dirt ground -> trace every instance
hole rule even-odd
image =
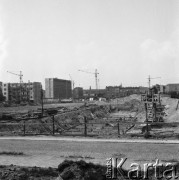
[[[106,170],[104,166],[92,164],[93,163],[87,163],[84,161],[71,161],[65,160],[64,162],[58,165],[58,168],[54,168],[48,167],[50,168],[33,167],[17,166],[13,165],[7,166],[0,166],[0,179],[5,180],[84,180],[105,180],[106,178],[105,174]]]
[[[168,161],[175,160],[179,161],[179,157],[178,144],[157,144],[135,143],[122,143],[100,142],[79,142],[61,141],[37,140],[39,141],[27,140],[0,140],[0,152],[7,152],[5,153],[1,153],[0,158],[0,165],[9,165],[13,164],[21,166],[28,166],[51,167],[55,168],[65,160],[83,160],[97,164],[106,165],[106,159],[113,157],[119,157],[117,158],[126,157],[128,158],[126,165],[126,168],[129,168],[129,165],[133,162],[139,162],[144,163],[152,161],[157,158],[163,161]],[[24,154],[16,155],[12,153],[6,153],[9,152],[15,152],[17,153],[21,152]]]
[[[12,140],[0,140],[0,165],[0,179],[9,180],[61,180],[60,176],[65,180],[77,180],[75,179],[83,180],[81,179],[92,180],[105,179],[106,165],[106,159],[112,158],[128,158],[123,167],[125,170],[130,169],[131,163],[138,163],[143,167],[144,163],[148,163],[152,162],[155,163],[156,159],[163,163],[171,162],[172,163],[176,163],[179,161],[179,157],[178,144],[165,144],[127,143],[123,143],[85,142],[49,141],[42,140],[44,141]]]
[[[88,135],[97,136],[101,138],[115,138],[119,136],[116,118],[117,120],[121,117],[135,117],[137,118],[135,122],[144,123],[146,114],[143,101],[141,103],[141,96],[135,94],[127,97],[115,99],[108,102],[93,102],[93,104],[98,106],[93,107],[91,106],[91,110],[87,111],[83,113],[77,111],[73,113],[63,115],[59,114],[55,116],[55,122],[58,122],[55,126],[56,132],[58,134],[64,133],[73,135],[78,134],[84,134],[84,120],[83,116],[86,115],[88,122],[87,131]],[[41,120],[31,120],[27,122],[27,133],[47,134],[51,134],[52,128],[52,118],[44,118]],[[176,111],[176,107],[178,100],[167,97],[161,97],[162,103],[165,107],[165,112],[164,123],[168,123],[179,122],[179,109]],[[152,136],[159,138],[179,138],[179,126],[170,124],[170,126],[156,126],[151,129]],[[24,122],[20,122],[17,126],[6,126],[1,127],[1,134],[5,133],[6,134],[13,132],[12,136],[20,132],[22,135],[23,123]],[[62,107],[62,106],[68,109],[73,109],[77,108],[84,107],[84,103],[71,103],[67,104],[46,104],[44,108]],[[24,106],[20,107],[14,107],[0,108],[0,111],[26,112],[32,109],[36,109],[41,106]],[[142,125],[136,125],[126,133],[131,137],[142,136]],[[120,137],[122,138],[128,128],[132,127],[133,123],[126,125],[120,123]],[[104,106],[109,107],[115,107],[115,111],[109,114],[109,110],[105,110]],[[33,126],[33,124],[29,126],[28,123],[33,123],[36,122],[37,124]]]
[[[38,110],[36,109],[41,108],[41,105],[29,106],[31,105],[26,105],[26,106],[10,107],[0,107],[0,112],[10,112],[27,113],[29,111]],[[54,104],[44,104],[44,108],[51,108],[62,107],[66,107],[71,108],[78,107],[84,104],[85,103],[58,103]]]

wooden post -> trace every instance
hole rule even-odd
[[[118,122],[118,138],[120,136],[120,132],[119,121]]]
[[[146,130],[148,134],[148,120],[147,107],[147,103],[145,103],[146,116]]]
[[[41,89],[41,104],[42,108],[41,110],[42,112],[41,113],[43,118],[44,107],[43,98],[43,89]]]
[[[53,114],[52,118],[53,122],[53,136],[55,133],[55,121],[54,123],[55,119]]]
[[[176,111],[178,109],[179,101],[179,99],[176,107]]]
[[[25,135],[26,132],[25,121],[24,119],[23,128],[23,134],[25,137],[26,133]]]
[[[87,120],[85,115],[84,117],[84,135],[86,138],[87,134]]]

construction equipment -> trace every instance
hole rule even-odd
[[[22,88],[22,86],[21,86],[23,82],[22,79],[23,75],[21,70],[19,74],[17,74],[13,72],[7,71],[9,73],[14,75],[19,76],[20,86],[20,102],[21,102]]]
[[[21,74],[12,73],[14,72],[7,71],[8,73],[19,76],[20,80],[20,84],[23,83],[22,79],[23,75],[21,70],[20,73]]]
[[[74,88],[74,84],[75,84],[70,74],[69,75],[71,80],[72,88],[72,99],[74,99],[74,91],[73,93]]]
[[[74,81],[71,76],[69,73],[69,75],[71,80],[72,86],[72,91],[74,89],[74,85],[75,85]]]
[[[150,90],[150,87],[151,79],[157,79],[162,78],[160,77],[151,78],[149,74],[149,77],[146,79],[148,79],[149,87]]]
[[[82,70],[77,70],[79,71],[91,74],[94,74],[95,76],[95,80],[96,90],[98,90],[98,76],[99,72],[98,74],[97,70],[96,68],[94,73],[92,72],[90,72]]]

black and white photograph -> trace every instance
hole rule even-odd
[[[134,180],[158,180],[179,179],[179,0],[0,0],[0,180]]]

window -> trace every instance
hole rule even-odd
[[[4,88],[4,91],[6,91],[6,88]]]

